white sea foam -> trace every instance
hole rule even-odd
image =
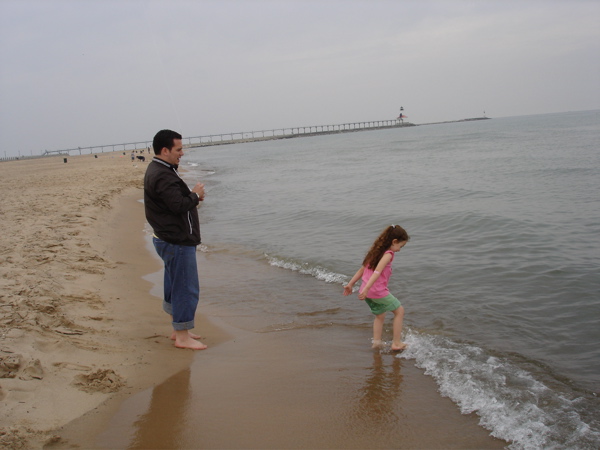
[[[476,346],[454,342],[444,337],[423,334],[410,331],[404,340],[410,345],[398,358],[414,359],[416,364],[436,380],[441,394],[453,400],[464,414],[477,413],[480,418],[480,425],[491,431],[491,435],[510,442],[510,449],[548,449],[571,448],[586,449],[600,448],[600,432],[584,422],[577,410],[576,404],[579,399],[569,398],[538,381],[532,375],[502,357],[494,356]]]
[[[330,283],[338,283],[342,284],[348,281],[348,279],[345,275],[333,272],[319,266],[312,266],[307,263],[300,263],[296,261],[283,259],[264,254],[270,265],[281,268],[298,272],[303,274],[312,276],[317,279]]]

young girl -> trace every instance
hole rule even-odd
[[[391,225],[384,230],[374,243],[364,259],[362,267],[357,271],[348,284],[344,286],[344,296],[352,294],[352,288],[359,278],[362,278],[362,285],[359,290],[358,299],[366,301],[375,317],[373,325],[373,348],[381,347],[382,343],[382,332],[386,312],[390,311],[394,313],[393,326],[393,332],[392,351],[400,351],[405,349],[407,345],[401,341],[401,335],[403,322],[404,310],[400,303],[389,291],[387,287],[392,270],[391,264],[394,258],[394,253],[400,251],[410,239],[406,231],[398,225]]]

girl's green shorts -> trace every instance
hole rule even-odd
[[[400,307],[401,305],[400,301],[391,294],[390,294],[385,297],[377,299],[364,298],[366,303],[367,303],[371,310],[374,315],[378,315],[384,313],[388,311],[393,311]]]

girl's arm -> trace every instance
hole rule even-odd
[[[380,276],[382,271],[391,260],[393,256],[389,253],[385,253],[380,260],[375,270],[369,279],[369,281],[364,285],[363,285],[359,291],[358,298],[363,301],[366,298],[367,294],[371,288],[375,283]]]
[[[352,289],[355,283],[361,278],[365,268],[363,265],[356,273],[352,278],[348,284],[344,286],[344,295],[347,296],[351,294],[352,293]]]

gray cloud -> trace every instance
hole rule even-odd
[[[170,127],[190,135],[395,118],[401,105],[414,123],[452,120],[481,115],[496,117],[600,108],[600,30],[600,4],[596,1],[341,1],[260,1],[256,0],[202,1],[57,1],[0,0],[0,139],[1,149],[9,154],[150,139],[158,128]]]

